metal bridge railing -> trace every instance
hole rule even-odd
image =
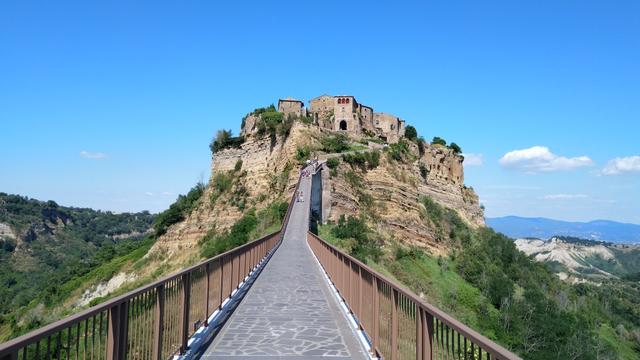
[[[300,182],[299,178],[280,230],[271,234],[199,263],[180,272],[147,285],[14,339],[0,345],[0,360],[55,359],[84,359],[96,360],[147,359],[162,360],[187,351],[188,340],[200,326],[207,325],[208,318],[213,314],[244,280],[280,243],[285,232]]]
[[[437,359],[488,359],[517,360],[519,357],[466,326],[395,282],[378,273],[366,265],[309,232],[307,239],[312,250],[349,309],[356,319],[360,328],[368,337],[375,355],[389,360],[408,359],[426,360]]]

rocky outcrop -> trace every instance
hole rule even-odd
[[[210,230],[217,231],[226,230],[242,217],[245,210],[254,207],[259,210],[277,199],[289,199],[295,186],[299,167],[295,157],[297,147],[309,143],[307,135],[308,127],[296,122],[287,136],[250,137],[238,148],[229,148],[217,152],[212,156],[211,178],[198,205],[185,220],[170,227],[166,234],[162,235],[154,246],[154,250],[172,253],[179,251],[197,248],[198,243]],[[233,178],[233,188],[218,196],[215,179],[217,174],[230,174]],[[241,208],[232,200],[238,189],[242,189],[242,204]],[[236,167],[241,168],[236,173]]]
[[[392,161],[386,156],[382,156],[379,167],[365,171],[351,166],[343,162],[335,171],[335,175],[327,179],[323,178],[323,184],[332,195],[324,220],[337,222],[341,215],[355,215],[363,212],[375,219],[372,223],[377,228],[377,232],[407,244],[427,248],[436,253],[447,253],[450,246],[439,239],[436,232],[425,218],[425,209],[420,200],[424,196],[428,196],[441,205],[456,211],[467,224],[473,227],[484,226],[484,215],[477,196],[473,190],[463,184],[463,174],[462,157],[445,147],[426,145],[423,154],[418,156],[419,151],[416,144],[410,144],[410,153],[416,155],[416,161]],[[360,177],[361,186],[353,186],[353,175]],[[373,199],[373,204],[368,203]]]
[[[391,161],[383,148],[379,167],[365,171],[354,169],[343,161],[331,177],[327,167],[323,176],[323,220],[337,221],[341,215],[355,215],[371,209],[372,221],[379,233],[385,233],[405,243],[430,248],[436,252],[447,252],[447,246],[437,239],[434,231],[424,219],[424,207],[419,200],[423,196],[429,196],[441,205],[455,210],[472,227],[484,225],[483,213],[473,189],[464,186],[463,158],[446,147],[426,144],[420,149],[415,143],[406,141],[409,150],[408,161]],[[260,209],[277,199],[288,199],[294,187],[300,165],[296,155],[297,149],[306,148],[322,159],[341,154],[329,155],[322,153],[321,139],[334,133],[315,125],[306,125],[296,120],[287,136],[266,135],[262,138],[255,136],[247,136],[241,146],[217,151],[212,158],[211,178],[202,198],[193,212],[183,221],[170,227],[166,234],[160,237],[154,248],[173,253],[188,249],[197,249],[198,242],[210,231],[221,231],[227,229],[239,219],[248,208]],[[231,174],[233,181],[232,189],[222,194],[216,189],[218,174]],[[356,186],[346,177],[349,172],[356,172],[362,183]],[[250,116],[245,119],[244,129],[251,128],[256,120]],[[381,144],[371,143],[368,151],[380,150]],[[236,193],[242,193],[242,199],[234,199]],[[366,139],[352,138],[365,144]]]

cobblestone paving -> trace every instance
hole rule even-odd
[[[305,201],[295,203],[283,243],[271,259],[223,328],[202,356],[224,359],[229,358],[237,360],[260,359],[283,359],[292,360],[319,357],[329,357],[333,359],[367,359],[366,354],[322,276],[320,268],[306,242],[306,232],[308,228],[308,209],[310,189],[310,178],[303,178],[300,187],[304,192]]]

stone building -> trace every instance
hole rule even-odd
[[[309,101],[309,107],[307,111],[314,119],[319,126],[336,131],[344,132],[355,135],[371,134],[376,135],[391,143],[397,142],[404,135],[405,121],[393,115],[381,113],[375,113],[371,107],[358,103],[354,96],[348,95],[333,96],[329,95],[322,95]]]
[[[396,143],[405,134],[405,121],[393,115],[382,113],[375,113],[372,107],[358,103],[355,97],[350,95],[333,96],[324,94],[310,100],[308,109],[304,107],[304,103],[300,100],[288,98],[278,100],[277,111],[286,115],[305,116],[311,117],[315,124],[323,128],[338,132],[344,132],[354,136],[377,136],[389,143]],[[245,117],[241,131],[242,136],[257,132],[256,124],[258,120],[258,115],[250,114]]]
[[[399,141],[400,137],[404,136],[405,130],[405,122],[399,118],[393,115],[384,113],[374,113],[373,117],[373,121],[376,132],[388,142],[390,143],[394,143]]]
[[[291,114],[298,116],[302,116],[304,112],[304,103],[300,100],[289,98],[284,99],[278,99],[278,112],[282,112],[286,115]]]

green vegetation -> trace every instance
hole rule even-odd
[[[449,146],[450,150],[451,148],[455,154],[458,154],[462,153],[460,146],[455,143],[451,143]]]
[[[337,225],[328,228],[333,243],[338,245],[345,250],[351,255],[364,262],[371,261],[378,261],[382,253],[379,244],[372,239],[373,232],[368,227],[364,219],[352,216],[346,218],[343,214],[339,220]],[[320,232],[321,236],[326,235],[326,232]],[[322,229],[328,229],[325,225]]]
[[[68,281],[93,277],[102,277],[113,273],[110,269],[96,270],[122,256],[127,256],[149,246],[154,240],[146,236],[157,217],[147,212],[117,214],[83,208],[62,207],[52,201],[44,202],[16,195],[0,194],[0,223],[7,224],[19,239],[4,237],[0,238],[0,318],[0,341],[22,334],[51,320],[46,309],[56,305],[67,299],[70,293],[77,290],[79,286],[67,286]],[[33,311],[39,303],[45,305],[45,310]]]
[[[415,156],[411,152],[409,147],[409,143],[403,139],[400,139],[397,143],[391,144],[386,148],[389,159],[400,162],[407,162],[415,160]]]
[[[248,172],[242,170],[242,160],[238,160],[232,170],[216,172],[213,176],[211,182],[212,188],[213,190],[210,196],[210,202],[214,205],[223,194],[230,194],[228,201],[231,205],[236,206],[239,210],[244,211],[246,204],[246,199],[248,195],[248,191],[244,184],[243,180]]]
[[[290,173],[293,168],[293,166],[289,161],[281,171],[277,171],[277,169],[274,169],[274,173],[271,176],[269,183],[269,191],[277,193],[283,193],[288,185],[289,177]]]
[[[321,139],[321,143],[322,147],[321,150],[327,153],[338,153],[346,151],[350,149],[350,143],[349,139],[346,135],[342,134],[336,134],[334,135],[326,136]]]
[[[380,151],[374,150],[375,151],[353,153],[341,155],[344,161],[353,167],[357,167],[363,170],[373,169],[379,166],[380,160]]]
[[[223,129],[218,131],[215,137],[211,142],[209,146],[212,153],[215,153],[221,150],[228,148],[237,148],[241,146],[245,139],[241,136],[233,137],[231,130],[225,130]]]
[[[364,261],[377,270],[398,280],[419,294],[424,294],[427,300],[488,337],[528,359],[640,359],[640,293],[638,284],[603,283],[599,285],[585,283],[572,286],[559,280],[544,264],[536,262],[517,250],[512,239],[487,228],[472,229],[452,210],[443,207],[427,197],[420,199],[424,207],[424,219],[436,233],[439,241],[448,243],[452,250],[449,257],[435,257],[417,248],[407,248],[390,239],[385,240],[384,252],[376,257],[354,250],[358,233],[366,234],[366,239],[373,239],[377,236],[362,220],[343,221],[338,225],[323,225],[318,231],[322,237]]]
[[[437,136],[433,138],[432,143],[433,145],[437,145],[445,147],[447,147],[447,142],[442,138]],[[457,143],[452,142],[448,147],[450,149],[456,154],[461,154],[462,150],[459,145],[455,144]]]
[[[412,141],[416,141],[418,139],[418,135],[417,131],[414,126],[408,125],[405,129],[405,136],[408,140]]]
[[[304,162],[310,158],[311,152],[310,148],[308,146],[305,146],[301,147],[297,147],[296,152],[296,160],[297,160],[299,164],[303,164]]]
[[[265,235],[276,231],[280,228],[288,207],[287,203],[282,201],[273,203],[266,208],[258,212],[254,209],[249,209],[241,219],[240,219],[227,231],[220,233],[213,229],[200,241],[202,257],[209,258],[239,246]]]
[[[156,237],[164,234],[171,225],[183,220],[195,207],[204,192],[204,184],[198,183],[189,191],[187,195],[179,195],[177,200],[166,210],[158,215],[157,220],[154,226]]]
[[[326,163],[329,168],[329,169],[333,169],[337,168],[340,163],[340,158],[336,157],[331,158],[327,159]]]
[[[447,143],[443,138],[435,136],[432,140],[432,145],[437,145],[446,146],[447,144]]]
[[[294,120],[294,116],[289,116],[285,118],[284,113],[278,112],[273,104],[265,108],[259,108],[254,110],[253,114],[259,118],[256,123],[258,137],[268,134],[273,137],[277,135],[284,136],[288,136]]]

